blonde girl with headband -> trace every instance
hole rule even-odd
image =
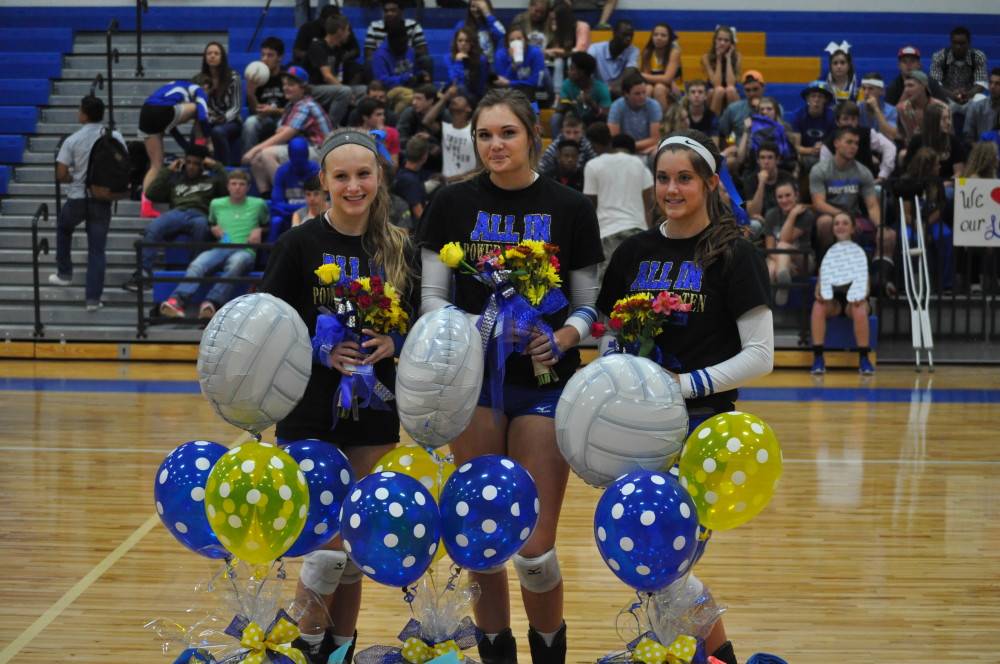
[[[390,196],[378,156],[378,146],[369,134],[354,130],[341,130],[331,134],[320,149],[320,182],[329,199],[329,210],[280,235],[271,252],[260,290],[277,296],[293,306],[314,335],[320,305],[329,305],[328,291],[314,272],[320,265],[332,262],[339,264],[348,280],[378,275],[396,287],[411,319],[415,318],[417,303],[416,253],[405,233],[390,222]],[[318,439],[336,446],[346,455],[358,479],[368,474],[375,462],[398,443],[400,425],[393,400],[389,402],[390,411],[360,408],[358,421],[345,417],[333,422],[334,398],[345,365],[374,365],[375,375],[383,385],[395,386],[394,358],[402,347],[402,337],[364,331],[369,338],[360,345],[347,339],[334,347],[325,363],[316,358],[303,399],[276,428],[279,445],[303,439]],[[323,549],[305,555],[297,591],[300,598],[314,601],[300,623],[303,635],[295,642],[312,664],[325,664],[332,651],[354,636],[360,603],[362,572],[344,552],[338,536]]]
[[[423,312],[454,304],[477,322],[490,293],[480,282],[465,273],[456,273],[439,260],[439,249],[451,242],[459,242],[471,262],[493,250],[531,239],[557,245],[558,270],[569,306],[543,318],[554,331],[552,338],[535,333],[523,354],[512,353],[505,363],[501,405],[495,413],[488,375],[469,428],[450,445],[457,465],[486,453],[507,456],[524,466],[534,479],[539,492],[540,510],[537,528],[513,560],[529,625],[528,639],[533,664],[564,664],[566,655],[566,625],[563,619],[563,582],[554,544],[569,469],[556,444],[554,414],[561,391],[581,362],[577,344],[587,336],[597,314],[593,307],[599,284],[597,272],[603,253],[595,209],[586,196],[534,171],[540,134],[536,114],[524,93],[506,87],[488,91],[472,116],[471,129],[483,171],[440,191],[425,213],[421,226]],[[483,664],[514,664],[517,660],[516,642],[510,628],[510,605],[506,565],[470,575],[483,590],[475,609],[476,624],[486,633],[479,645],[479,657]],[[540,386],[532,369],[532,359],[553,367],[560,380]]]
[[[664,359],[664,369],[678,380],[687,405],[691,430],[713,415],[734,409],[738,387],[772,371],[774,341],[769,276],[762,254],[743,235],[732,212],[721,197],[719,171],[723,167],[721,154],[711,139],[699,131],[687,129],[676,132],[661,142],[654,159],[655,199],[662,217],[658,224],[623,241],[610,259],[597,301],[598,311],[609,316],[616,301],[638,292],[658,293],[667,290],[692,306],[689,312],[675,312],[664,333],[655,339]],[[729,664],[737,661],[720,619],[706,640],[706,652]],[[602,352],[610,338],[604,337]]]

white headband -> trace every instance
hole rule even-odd
[[[860,85],[867,85],[876,87],[884,89],[884,81],[877,79],[863,78]]]
[[[693,150],[701,156],[711,168],[713,174],[717,173],[717,163],[710,151],[698,142],[683,136],[671,136],[662,141],[658,147],[658,151],[669,145],[674,144],[682,145]]]

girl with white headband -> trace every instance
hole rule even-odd
[[[655,158],[655,198],[664,218],[660,223],[623,241],[610,260],[597,301],[598,311],[609,316],[616,301],[635,293],[669,291],[691,306],[690,312],[675,312],[665,330],[655,341],[662,354],[664,369],[678,380],[688,408],[691,430],[713,415],[733,410],[738,387],[771,371],[773,363],[773,331],[769,278],[763,255],[744,237],[729,206],[721,199],[719,170],[724,168],[721,156],[713,141],[700,131],[679,130],[661,142]],[[706,651],[727,664],[737,661],[720,619],[706,640]]]
[[[405,233],[390,222],[391,203],[375,140],[369,134],[354,130],[332,132],[320,149],[320,182],[329,199],[329,210],[280,235],[272,250],[259,290],[278,296],[293,306],[314,335],[320,305],[330,306],[329,290],[314,272],[328,262],[338,264],[348,280],[378,276],[399,289],[404,307],[413,321],[417,310],[416,253]],[[335,394],[346,365],[373,365],[376,377],[384,385],[395,386],[394,358],[402,347],[402,338],[397,334],[383,335],[367,330],[364,355],[356,342],[347,340],[335,345],[327,358],[316,358],[303,399],[275,429],[279,445],[311,438],[337,446],[347,457],[358,480],[369,473],[374,463],[398,444],[400,425],[393,400],[388,402],[391,411],[360,408],[357,421],[348,416],[333,420]],[[362,572],[343,550],[338,536],[321,549],[305,555],[299,581],[297,599],[310,605],[299,624],[303,634],[292,644],[304,652],[310,664],[326,664],[332,651],[354,637],[361,598]],[[351,662],[353,645],[344,661]]]

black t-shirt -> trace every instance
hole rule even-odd
[[[687,239],[669,239],[656,226],[625,239],[610,259],[597,302],[598,309],[606,315],[610,314],[616,301],[635,293],[669,291],[692,305],[691,312],[674,312],[665,331],[655,339],[663,354],[677,358],[681,366],[674,372],[681,374],[708,367],[732,358],[742,350],[736,319],[751,309],[771,303],[769,276],[762,253],[748,240],[735,240],[732,258],[725,262],[720,257],[705,270],[693,260],[697,243],[703,233]],[[710,408],[716,413],[731,410],[738,395],[734,389],[687,401],[688,408]]]
[[[261,85],[256,89],[255,94],[258,104],[266,107],[283,108],[287,105],[287,99],[284,94],[281,73],[270,78],[265,84]]]
[[[324,257],[332,257],[353,278],[372,276],[374,270],[361,237],[339,234],[322,216],[311,219],[281,235],[273,247],[259,290],[275,295],[292,305],[307,325],[310,335],[314,334],[320,305],[330,305],[332,294],[313,272],[324,263]],[[314,362],[312,373],[303,398],[286,419],[277,424],[277,437],[289,440],[314,438],[342,445],[372,445],[399,442],[399,423],[394,401],[389,401],[390,411],[381,411],[368,408],[359,409],[360,421],[341,417],[333,427],[334,396],[343,374]],[[395,367],[393,358],[386,358],[375,365],[376,377],[391,390],[395,390]],[[410,323],[414,322],[420,284],[414,277],[404,295],[403,305],[410,315]],[[411,250],[408,259],[411,265],[416,265],[416,252]]]
[[[948,179],[954,177],[954,166],[965,162],[967,156],[965,146],[959,138],[952,134],[948,134],[949,146],[947,150],[938,152],[940,159],[940,169],[938,174],[939,178]],[[911,139],[907,147],[907,161],[912,160],[923,146],[924,139],[922,135],[918,134]]]
[[[514,191],[502,189],[492,183],[487,172],[444,188],[432,200],[421,221],[420,242],[430,250],[439,251],[445,243],[459,241],[471,265],[480,256],[500,247],[515,245],[525,239],[541,240],[558,246],[559,272],[563,280],[562,289],[569,301],[570,295],[567,279],[569,272],[599,263],[604,259],[596,211],[589,199],[549,178],[539,177],[528,187]],[[456,271],[453,302],[467,313],[481,314],[488,299],[490,289],[475,278]],[[529,357],[515,353],[506,362],[505,381],[510,384],[536,387],[537,383]],[[580,364],[579,350],[569,350],[554,367],[561,381],[542,387],[561,388]],[[570,306],[544,318],[554,331],[563,326],[570,313]]]
[[[769,210],[777,207],[777,203],[775,191],[779,185],[791,183],[795,184],[795,178],[786,172],[779,169],[777,179],[774,184],[769,184],[765,183],[761,214],[766,215]],[[751,172],[744,175],[742,182],[742,193],[744,200],[749,201],[755,196],[758,185],[758,179],[757,172]]]
[[[714,112],[710,109],[706,107],[700,120],[696,122],[692,117],[690,120],[690,128],[699,130],[708,136],[713,136],[718,134],[718,120]]]
[[[321,72],[321,67],[326,66],[330,68],[332,75],[340,80],[340,67],[345,63],[348,50],[345,46],[330,47],[324,39],[317,39],[310,43],[307,52],[307,68],[310,74],[309,83],[313,85],[322,85],[326,83]]]

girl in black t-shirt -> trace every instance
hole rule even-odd
[[[609,316],[616,301],[633,293],[669,291],[691,306],[690,312],[675,312],[663,333],[654,340],[674,370],[665,369],[678,380],[687,404],[691,430],[713,415],[733,409],[738,386],[770,372],[773,364],[773,329],[768,272],[762,254],[744,238],[730,209],[722,202],[718,171],[723,168],[721,156],[713,141],[697,130],[681,130],[662,141],[655,157],[655,197],[665,219],[655,227],[624,240],[610,260],[597,302],[599,311]],[[706,640],[707,651],[723,662],[737,662],[720,619]]]
[[[349,279],[380,276],[399,290],[404,306],[414,318],[415,277],[410,266],[415,257],[404,232],[389,222],[390,199],[374,140],[366,133],[348,130],[333,133],[321,147],[320,180],[329,197],[330,210],[282,234],[272,250],[260,289],[291,303],[314,335],[319,305],[330,305],[330,291],[313,271],[330,260],[340,265]],[[395,334],[385,335],[363,330],[370,339],[361,344],[367,352],[362,353],[358,343],[346,340],[336,345],[322,365],[316,359],[304,396],[288,417],[277,425],[278,444],[312,438],[335,444],[346,455],[359,479],[369,473],[374,463],[398,443],[400,424],[392,401],[389,412],[360,408],[358,422],[346,416],[333,423],[334,397],[345,365],[374,365],[375,375],[383,385],[395,386],[394,356],[401,348],[402,338]],[[361,598],[361,570],[346,556],[338,536],[325,547],[305,556],[298,586],[299,598],[319,598],[325,609],[314,603],[300,622],[302,636],[293,644],[305,652],[310,662],[326,662],[330,652],[354,635]]]
[[[469,428],[450,445],[457,465],[483,454],[498,454],[510,457],[525,467],[535,480],[541,502],[537,528],[514,560],[530,625],[529,640],[534,664],[563,664],[566,652],[562,581],[554,548],[557,523],[568,477],[568,467],[557,447],[553,417],[562,387],[581,362],[575,345],[587,335],[597,312],[592,307],[598,286],[597,265],[604,260],[595,210],[587,197],[533,171],[539,132],[534,111],[524,93],[509,89],[494,89],[486,94],[471,118],[474,141],[485,171],[439,192],[422,218],[421,231],[423,269],[422,309],[426,312],[452,303],[477,320],[491,292],[467,273],[455,273],[452,291],[452,270],[440,262],[438,252],[447,242],[459,242],[471,260],[497,248],[534,238],[557,246],[562,288],[571,305],[544,318],[554,331],[552,338],[535,333],[523,354],[513,353],[504,366],[501,414],[492,412],[489,376]],[[517,661],[516,643],[510,629],[509,593],[505,566],[473,574],[483,594],[476,606],[476,623],[486,634],[478,647],[483,664],[507,664]],[[532,359],[554,368],[559,380],[540,387],[532,369]],[[562,353],[554,353],[553,342]]]

